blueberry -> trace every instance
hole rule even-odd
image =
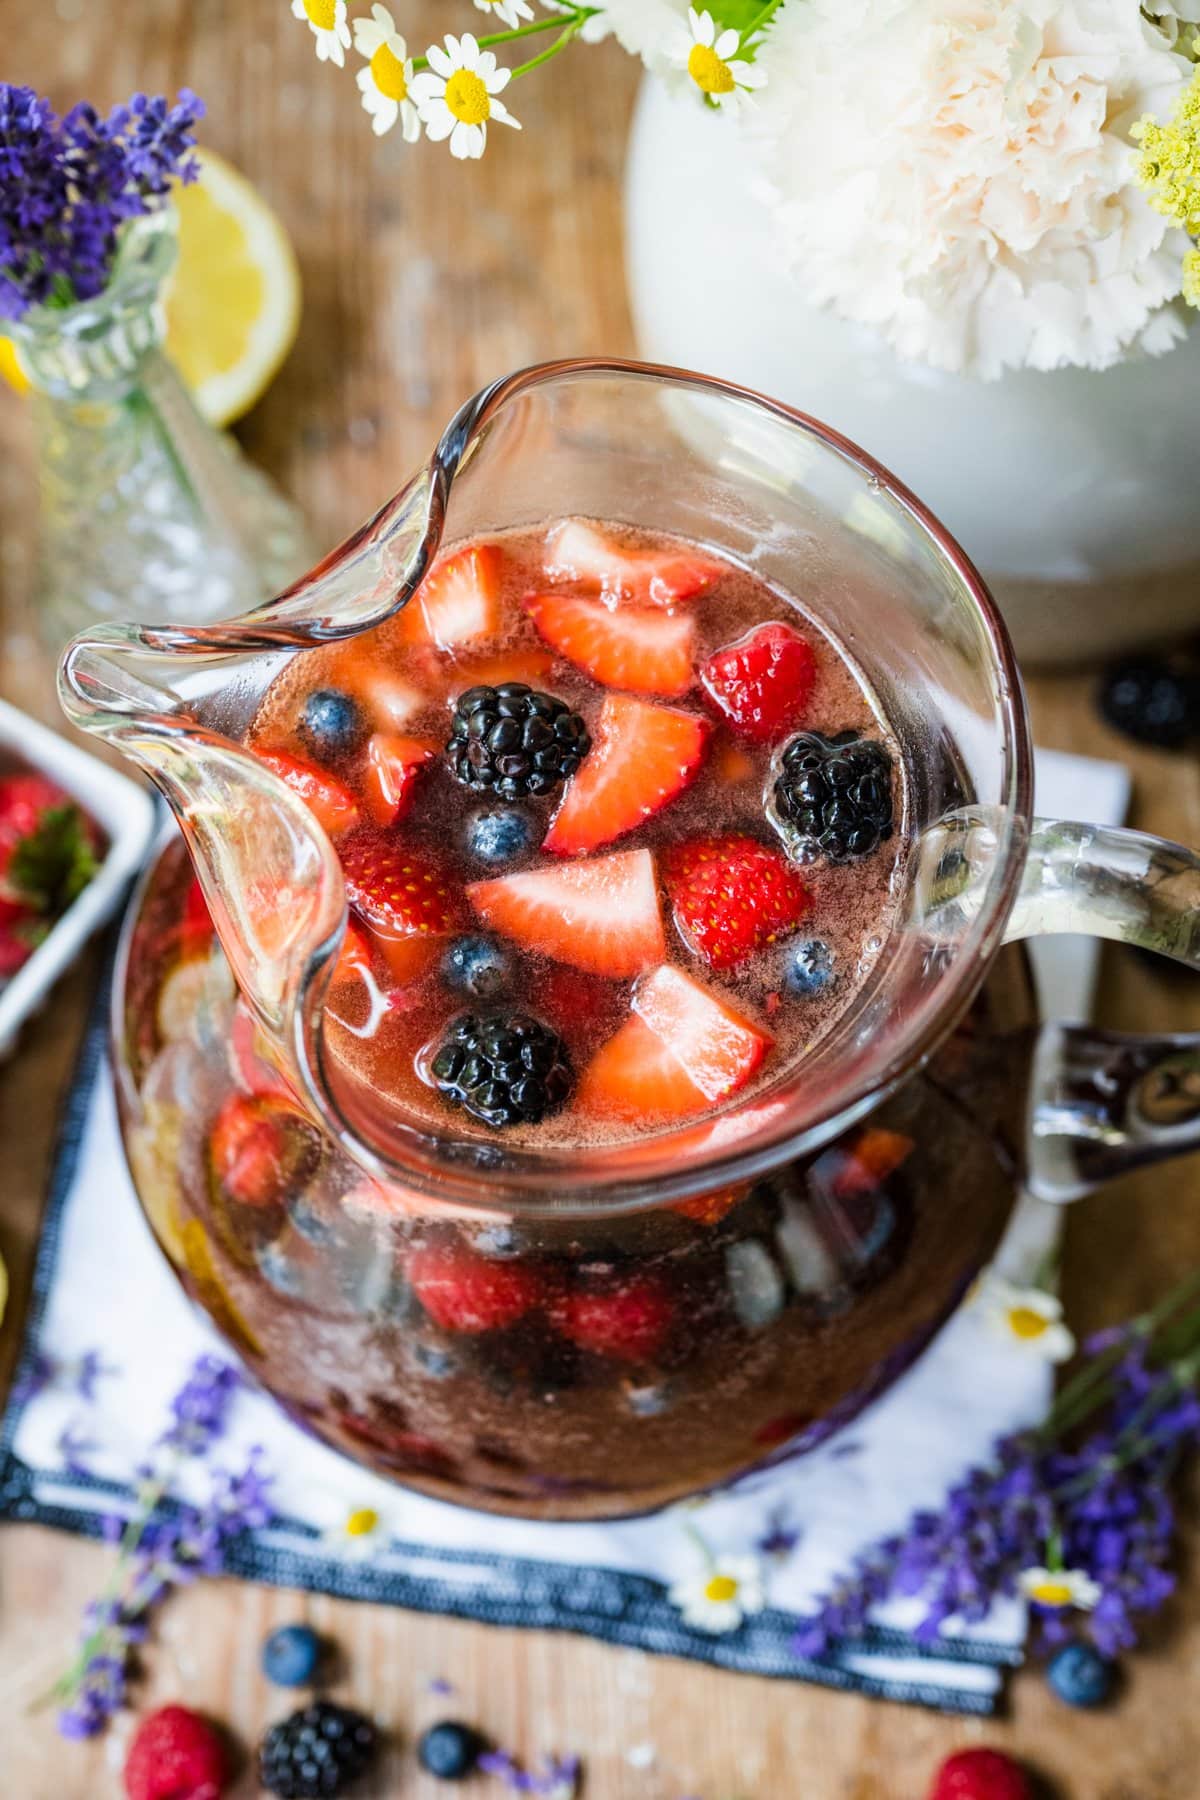
[[[455,1781],[463,1779],[473,1772],[487,1744],[481,1735],[471,1727],[455,1721],[444,1721],[431,1727],[422,1735],[417,1747],[419,1762],[426,1771],[441,1779]]]
[[[486,937],[473,935],[456,939],[446,952],[442,966],[443,976],[448,986],[470,998],[478,1000],[493,1000],[498,998],[511,986],[512,968],[507,952]]]
[[[301,1687],[311,1682],[321,1658],[322,1644],[317,1634],[308,1624],[293,1624],[277,1629],[268,1636],[263,1645],[261,1660],[264,1675],[274,1684],[285,1687]]]
[[[327,757],[339,757],[349,754],[360,741],[365,730],[359,707],[351,697],[335,689],[320,689],[311,693],[305,702],[300,725],[301,734],[318,754]]]
[[[470,816],[467,823],[467,844],[469,852],[475,859],[486,864],[499,865],[509,862],[533,849],[534,833],[532,822],[522,812],[509,808],[480,808]]]
[[[1159,657],[1130,658],[1108,669],[1102,681],[1098,698],[1101,713],[1111,726],[1134,740],[1165,749],[1177,749],[1200,732],[1200,677]]]
[[[1088,1644],[1075,1642],[1059,1650],[1047,1666],[1047,1679],[1052,1689],[1066,1704],[1079,1708],[1088,1709],[1102,1706],[1112,1693],[1116,1672],[1114,1664]]]
[[[808,939],[790,946],[786,956],[783,979],[785,985],[792,993],[805,998],[815,997],[828,989],[834,979],[834,958],[830,947],[821,939]]]

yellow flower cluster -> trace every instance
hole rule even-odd
[[[1140,147],[1136,165],[1136,179],[1146,192],[1151,205],[1194,237],[1200,237],[1200,66],[1178,97],[1166,124],[1145,116],[1134,125],[1131,134]],[[1200,250],[1192,249],[1183,259],[1183,296],[1189,304],[1200,307]]]

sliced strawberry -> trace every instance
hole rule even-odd
[[[259,749],[255,752],[259,760],[296,792],[312,812],[321,826],[333,836],[354,828],[359,819],[358,804],[351,790],[331,774],[286,752]]]
[[[23,921],[10,921],[0,922],[0,978],[8,978],[15,974],[28,960],[36,946],[31,937],[19,927]],[[35,915],[30,915],[24,922],[31,930],[35,924]]]
[[[773,1040],[720,997],[675,966],[665,965],[639,983],[632,1002],[636,1013],[672,1051],[696,1086],[714,1104],[743,1087],[762,1061]]]
[[[288,1190],[312,1157],[313,1141],[310,1128],[300,1114],[268,1097],[233,1094],[226,1102],[213,1125],[209,1147],[213,1174],[226,1194],[244,1206],[260,1208],[282,1203]]]
[[[548,651],[530,647],[503,651],[495,654],[457,659],[445,675],[447,692],[454,697],[476,685],[496,686],[506,681],[518,681],[540,690],[550,678],[554,667],[554,658]]]
[[[542,638],[557,652],[604,686],[672,697],[683,695],[692,686],[695,628],[690,618],[644,609],[627,609],[615,613],[602,603],[559,593],[528,596],[524,603]]]
[[[463,909],[458,892],[440,868],[398,842],[366,834],[345,845],[342,860],[348,902],[368,924],[390,938],[435,937],[453,933],[463,921]]]
[[[741,1183],[730,1187],[699,1195],[687,1200],[671,1203],[668,1210],[711,1229],[721,1223],[728,1215],[751,1191],[751,1183]]]
[[[559,961],[616,978],[628,977],[663,959],[665,942],[652,857],[647,849],[613,854],[586,862],[544,867],[467,886],[467,897],[484,922],[503,935]]]
[[[832,1184],[835,1192],[840,1196],[846,1197],[876,1189],[908,1158],[915,1146],[914,1140],[903,1134],[872,1126],[860,1132],[850,1145],[834,1152],[837,1162]]]
[[[501,622],[501,582],[503,559],[498,546],[490,544],[473,544],[439,560],[420,586],[401,617],[401,637],[410,642],[431,642],[444,651],[451,651],[463,645],[497,635]]]
[[[211,945],[215,929],[199,879],[193,876],[186,892],[178,930],[178,944],[181,961],[207,952]]]
[[[33,771],[0,777],[0,847],[8,848],[35,830],[45,812],[71,802],[71,796],[47,777]]]
[[[707,1108],[706,1098],[669,1047],[638,1015],[632,1013],[618,1031],[602,1046],[585,1069],[576,1092],[576,1105],[585,1112],[639,1121],[648,1117],[676,1119],[693,1115]]]
[[[776,742],[798,723],[811,694],[816,674],[816,660],[809,643],[788,625],[773,620],[756,627],[735,642],[713,654],[699,669],[702,685],[733,730],[752,743]]]
[[[662,856],[662,873],[680,931],[690,948],[714,969],[733,969],[754,953],[797,927],[812,905],[809,890],[793,865],[777,850],[741,833],[688,840],[668,848]]]
[[[363,783],[366,808],[374,822],[383,828],[394,825],[406,814],[413,802],[420,770],[436,755],[437,746],[426,740],[389,733],[376,733],[369,741],[366,754],[366,770]]]
[[[570,782],[544,841],[544,850],[564,856],[588,852],[628,832],[659,811],[687,787],[699,771],[708,734],[707,722],[694,715],[625,696],[606,695],[594,732],[591,752]]]
[[[723,564],[693,549],[642,551],[622,550],[595,527],[581,520],[568,520],[554,528],[547,538],[545,568],[551,581],[573,581],[596,589],[605,600],[613,604],[665,607],[700,596],[724,571]]]
[[[509,1327],[530,1311],[542,1297],[542,1283],[537,1273],[516,1262],[487,1259],[462,1248],[428,1248],[415,1249],[408,1257],[404,1271],[424,1310],[441,1329],[473,1334]]]
[[[562,1296],[551,1309],[551,1319],[560,1332],[582,1349],[623,1361],[638,1363],[651,1361],[665,1347],[675,1316],[675,1304],[665,1284],[653,1276],[635,1276],[595,1290],[573,1292]]]
[[[341,950],[331,976],[331,986],[364,979],[371,974],[370,944],[366,931],[353,921],[349,919]]]

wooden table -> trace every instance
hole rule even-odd
[[[496,130],[482,165],[456,166],[442,148],[373,140],[351,79],[316,63],[308,35],[281,0],[109,0],[105,6],[13,7],[4,25],[6,72],[68,104],[83,93],[103,106],[133,90],[192,86],[210,102],[205,139],[245,168],[279,209],[298,247],[307,298],[299,345],[278,381],[240,431],[248,450],[298,496],[330,543],[397,487],[459,402],[492,376],[548,356],[633,351],[621,277],[619,175],[636,71],[613,47],[577,52],[519,89],[523,135]],[[138,1699],[149,1706],[178,1696],[224,1719],[245,1746],[285,1707],[256,1671],[260,1639],[273,1624],[305,1615],[342,1645],[346,1675],[337,1692],[394,1723],[398,1745],[365,1795],[431,1800],[447,1791],[416,1771],[411,1739],[441,1706],[423,1692],[428,1674],[452,1675],[456,1711],[530,1754],[553,1746],[585,1753],[594,1800],[921,1800],[934,1764],[953,1748],[986,1739],[1016,1749],[1069,1800],[1193,1800],[1200,1786],[1200,1576],[1193,1563],[1149,1650],[1131,1663],[1128,1693],[1108,1716],[1068,1714],[1033,1672],[1014,1681],[1010,1719],[986,1725],[943,1720],[914,1710],[617,1651],[570,1637],[504,1631],[229,1582],[208,1584],[170,1604],[154,1637]],[[20,1708],[60,1665],[84,1603],[103,1580],[105,1551],[37,1528],[0,1530],[0,1694],[5,1722],[0,1791],[14,1800],[101,1800],[120,1791],[121,1731],[89,1749],[61,1744],[44,1714],[27,1720]],[[1200,1176],[1195,1161],[1118,1184],[1071,1215],[1065,1286],[1071,1319],[1082,1330],[1123,1316],[1161,1291],[1200,1242]],[[0,1077],[0,1241],[16,1290],[0,1343],[4,1371],[12,1363],[58,1101],[78,1036],[90,969],[67,979]],[[1086,677],[1035,680],[1031,688],[1040,742],[1132,760],[1138,825],[1200,844],[1200,769],[1184,759],[1130,751],[1095,720]],[[0,586],[7,651],[0,687],[52,717],[50,684],[25,635],[31,489],[23,407],[0,397]],[[1200,984],[1152,977],[1124,951],[1106,956],[1099,1014],[1112,1026],[1183,1028],[1200,1024]],[[471,21],[469,6],[406,2],[397,9],[415,42]],[[624,1752],[646,1742],[658,1748],[654,1770],[634,1770]],[[234,1794],[258,1791],[245,1771]]]

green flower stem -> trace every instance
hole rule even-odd
[[[599,9],[592,6],[571,6],[544,19],[539,19],[525,25],[500,32],[482,35],[476,40],[481,48],[490,48],[554,30],[563,32],[564,22],[568,28],[563,38],[568,42]],[[556,53],[556,48],[566,47],[563,43],[513,71],[514,76],[525,72]],[[428,69],[430,65],[426,54],[411,58],[414,73]]]
[[[748,49],[754,36],[764,29],[782,4],[782,0],[768,0],[741,34],[739,47],[743,50]]]
[[[546,50],[512,69],[512,79],[517,79],[549,61],[563,51],[576,36],[586,21],[587,15],[579,14],[570,20],[557,39]]]
[[[1064,1434],[1085,1418],[1108,1398],[1111,1391],[1109,1378],[1126,1353],[1126,1344],[1117,1342],[1088,1362],[1062,1389],[1037,1435],[1039,1442],[1047,1443]],[[1150,1340],[1184,1306],[1200,1297],[1200,1272],[1193,1272],[1182,1280],[1155,1306],[1135,1320],[1130,1330]],[[1174,1321],[1168,1335],[1171,1352],[1176,1356],[1192,1348],[1200,1325],[1200,1309],[1192,1307],[1183,1319]]]

